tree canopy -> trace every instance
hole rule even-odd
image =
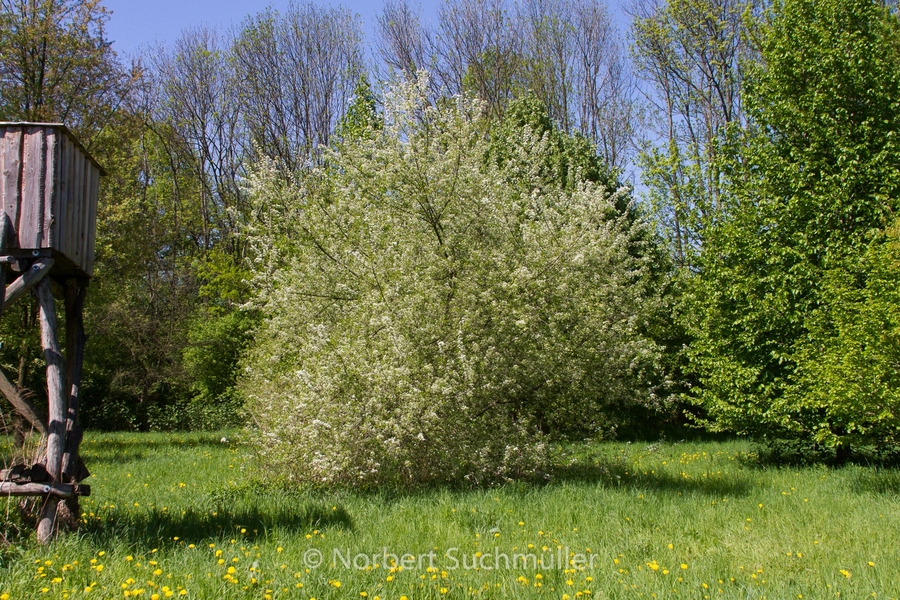
[[[749,69],[745,92],[752,120],[727,168],[729,177],[727,211],[706,233],[691,291],[691,362],[701,384],[695,393],[717,424],[737,431],[774,436],[798,436],[839,445],[853,441],[885,442],[891,438],[876,422],[893,423],[896,406],[885,404],[884,386],[890,387],[886,361],[896,349],[896,329],[884,304],[897,282],[883,271],[893,256],[885,233],[900,206],[900,158],[898,151],[900,80],[900,24],[895,14],[871,0],[833,1],[788,0],[776,4],[762,28],[761,61]],[[827,392],[859,352],[879,359],[867,369],[873,389],[867,393],[840,385]],[[846,319],[854,309],[863,321],[858,332]],[[880,341],[860,335],[887,326]]]

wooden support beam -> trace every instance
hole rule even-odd
[[[68,394],[66,424],[66,445],[62,461],[63,480],[80,481],[89,475],[81,462],[79,455],[79,447],[83,435],[80,425],[79,415],[80,399],[80,388],[86,339],[84,327],[83,309],[87,286],[74,277],[66,280],[65,291],[66,335],[66,389]]]
[[[49,272],[54,263],[54,258],[42,258],[34,262],[31,268],[24,273],[12,283],[5,288],[5,296],[3,310],[7,308],[20,297],[26,293],[46,276]]]
[[[64,378],[63,363],[57,333],[56,309],[49,283],[43,278],[36,286],[35,290],[38,300],[42,347],[47,368],[48,406],[48,428],[46,462],[46,468],[53,482],[61,482],[61,472],[62,456],[65,445],[66,398],[64,394]],[[47,543],[52,538],[56,524],[58,497],[48,496],[44,501],[38,523],[38,542]]]
[[[6,305],[5,298],[6,300],[6,270],[0,266],[0,317],[3,313]],[[5,221],[5,217],[0,217],[0,219]],[[4,235],[0,231],[0,236]]]
[[[34,429],[38,430],[43,435],[47,435],[48,431],[43,418],[39,413],[34,404],[21,394],[17,386],[10,382],[4,373],[0,369],[0,391],[12,405],[18,413],[28,421]]]
[[[0,257],[0,265],[9,265],[9,267],[12,271],[19,272],[23,271],[26,267],[25,261],[19,257],[14,256],[10,255],[4,255]]]
[[[91,491],[89,485],[66,484],[60,483],[26,483],[0,482],[0,497],[7,496],[44,496],[53,497],[57,502],[61,499],[67,499],[82,496],[90,496]]]
[[[7,247],[7,241],[9,225],[8,218],[5,211],[5,207],[0,202],[0,251],[5,251]],[[6,270],[0,266],[0,317],[5,307],[6,291]],[[3,256],[2,259],[11,259],[14,257]],[[5,264],[12,265],[14,259]],[[0,162],[2,162],[2,156],[0,156]]]

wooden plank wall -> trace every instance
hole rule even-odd
[[[92,275],[100,169],[83,151],[64,128],[57,126],[24,124],[20,125],[0,125],[0,193],[4,215],[8,222],[7,248],[27,250],[51,249],[67,258],[78,272],[88,276]]]

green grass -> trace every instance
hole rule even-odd
[[[221,434],[89,434],[83,446],[94,494],[83,501],[85,525],[47,548],[36,545],[33,535],[0,551],[0,598],[149,598],[183,591],[191,598],[379,598],[386,600],[435,598],[800,598],[887,598],[900,596],[900,473],[860,467],[760,468],[749,445],[740,442],[639,445],[609,443],[560,449],[554,479],[543,485],[515,484],[475,491],[444,490],[370,493],[275,488],[257,483],[268,478],[239,445],[220,443]],[[385,568],[384,553],[421,557],[403,569]],[[504,564],[522,554],[544,559],[543,567]],[[580,567],[555,564],[560,553],[568,552]]]

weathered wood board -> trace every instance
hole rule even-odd
[[[91,277],[93,268],[99,182],[103,170],[62,124],[0,122],[0,203],[6,223],[7,235],[2,253],[15,253],[19,251],[49,251],[56,260],[56,270],[61,273]]]

